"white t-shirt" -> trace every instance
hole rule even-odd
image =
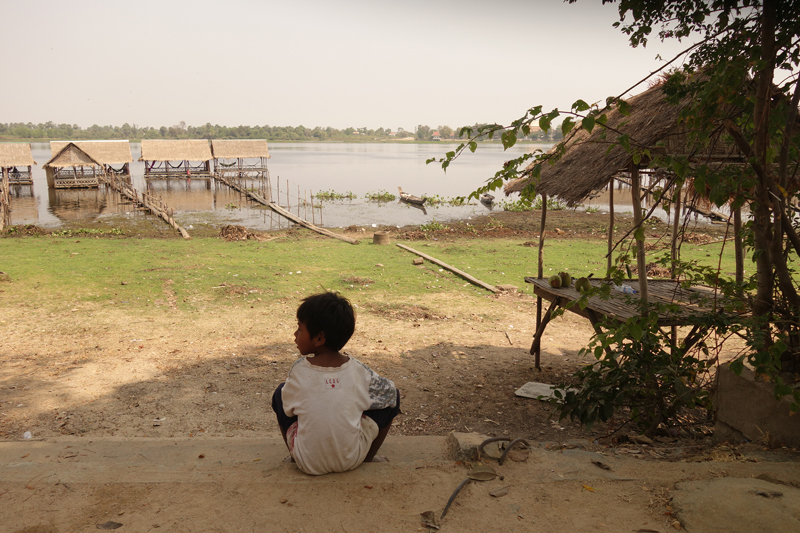
[[[301,358],[294,363],[282,391],[282,400],[285,413],[289,416],[298,416],[297,430],[286,433],[292,457],[303,472],[314,475],[352,470],[362,463],[379,431],[377,424],[370,418],[362,416],[363,411],[396,406],[396,390],[393,382],[377,374],[361,362],[351,357],[346,363],[339,367],[321,367],[310,364],[306,358]]]

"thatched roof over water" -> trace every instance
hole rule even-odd
[[[202,139],[198,140],[141,140],[141,154],[140,161],[210,161],[213,157],[208,140]]]
[[[43,168],[60,168],[74,166],[93,166],[102,167],[102,164],[95,159],[80,148],[74,142],[68,142],[64,147],[53,155],[43,166]]]
[[[29,166],[36,164],[32,156],[31,147],[29,143],[2,143],[0,146],[0,167]]]
[[[214,158],[223,159],[254,158],[262,158],[260,157],[270,158],[266,139],[258,139],[256,140],[211,140],[211,147]]]
[[[590,135],[585,129],[577,129],[568,134],[565,154],[552,164],[546,162],[542,164],[539,182],[536,187],[537,192],[558,197],[571,205],[578,204],[594,191],[606,186],[615,175],[630,168],[633,156],[621,146],[613,144],[621,134],[629,134],[632,147],[647,148],[653,153],[667,153],[673,155],[687,155],[685,131],[678,126],[677,122],[680,111],[687,105],[688,100],[674,106],[668,103],[661,86],[655,86],[627,100],[630,107],[630,115],[624,116],[615,108],[607,113],[607,129],[597,124]],[[723,162],[742,161],[738,152],[718,138],[709,149],[696,155],[696,159],[711,160]],[[507,195],[524,189],[531,180],[529,175],[507,183],[504,189]],[[529,174],[534,167],[532,163],[524,172]]]
[[[100,163],[108,165],[115,165],[133,162],[129,142],[128,140],[101,140],[99,141],[74,141],[72,142],[87,154]],[[50,141],[52,155],[56,153],[65,147],[70,141]]]

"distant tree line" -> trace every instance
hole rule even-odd
[[[338,129],[330,127],[307,128],[303,126],[239,126],[233,127],[207,124],[200,126],[187,126],[182,120],[179,124],[169,127],[140,127],[126,123],[121,126],[104,126],[92,125],[86,129],[74,124],[58,124],[50,122],[36,124],[30,123],[0,123],[0,140],[42,140],[57,139],[61,140],[150,139],[264,139],[270,141],[374,141],[413,138],[420,141],[447,140],[460,140],[459,133],[461,127],[454,129],[448,126],[440,126],[436,129],[423,125],[418,125],[413,133],[399,127],[394,130],[382,127],[375,130],[366,128],[352,128]],[[560,140],[560,128],[553,128],[547,133],[534,131],[525,139],[544,142]],[[434,138],[434,132],[438,132],[438,139]],[[476,128],[481,125],[477,124],[472,128]]]

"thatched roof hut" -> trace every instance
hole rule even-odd
[[[32,155],[30,143],[2,143],[0,146],[0,168],[15,167],[23,166],[27,167],[36,164]]]
[[[156,161],[160,162],[175,161],[201,161],[205,162],[210,161],[213,157],[208,140],[201,139],[199,140],[141,140],[141,154],[140,161]]]
[[[102,163],[95,159],[75,143],[71,142],[67,142],[63,147],[53,153],[52,157],[43,166],[44,169],[55,168],[60,168],[78,166],[91,166],[102,167]]]
[[[132,158],[129,141],[127,140],[101,140],[99,141],[73,141],[72,143],[102,165],[118,165],[132,162]],[[51,153],[55,154],[60,151],[70,143],[70,141],[50,141]]]
[[[72,142],[69,142],[59,150],[43,165],[46,175],[49,188],[53,189],[70,188],[93,188],[99,186],[99,176],[105,174],[104,165]]]
[[[655,86],[627,100],[631,113],[623,116],[616,107],[607,113],[607,129],[597,124],[591,133],[578,127],[570,133],[566,141],[566,150],[558,161],[542,163],[539,181],[535,186],[537,192],[550,196],[556,196],[571,205],[578,204],[593,192],[606,186],[615,175],[629,170],[633,162],[632,154],[615,143],[621,134],[629,135],[631,147],[648,149],[653,153],[688,156],[691,160],[720,163],[743,162],[741,154],[718,135],[713,139],[708,148],[696,153],[688,153],[685,129],[677,124],[679,114],[689,101],[674,105],[669,103],[660,86]],[[507,195],[521,191],[530,183],[531,177],[527,175],[507,183],[504,190]],[[535,162],[526,168],[525,173],[530,174]],[[646,161],[638,167],[647,166]]]
[[[259,158],[270,158],[266,139],[258,139],[254,140],[211,140],[211,149],[214,158],[219,159]]]

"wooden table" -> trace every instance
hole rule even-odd
[[[565,288],[554,288],[550,286],[548,279],[525,277],[525,281],[534,285],[534,293],[538,296],[552,302],[537,328],[530,351],[535,358],[535,367],[540,370],[540,350],[541,338],[554,310],[559,307],[565,307],[569,310],[590,320],[595,330],[599,332],[600,324],[605,318],[624,322],[633,317],[641,315],[641,301],[638,294],[626,294],[611,288],[610,298],[606,299],[596,296],[590,297],[587,304],[583,309],[579,305],[567,306],[582,296],[573,286]],[[706,316],[723,306],[716,291],[710,287],[696,285],[689,288],[682,287],[679,281],[672,280],[648,280],[648,306],[655,308],[660,304],[669,304],[668,310],[659,312],[658,325],[662,327],[695,326],[686,338],[685,343],[696,343],[698,330]],[[639,287],[638,280],[626,280],[625,283],[638,291]],[[594,288],[611,282],[589,279]]]

